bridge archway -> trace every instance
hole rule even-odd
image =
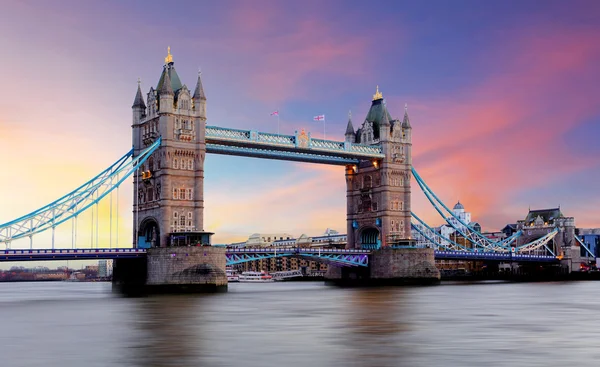
[[[143,248],[160,247],[160,229],[158,223],[156,219],[152,217],[148,217],[141,222],[138,234],[138,248]]]
[[[367,227],[362,229],[359,236],[360,240],[360,245],[362,249],[377,249],[381,247],[381,241],[380,232],[377,228],[373,227]]]

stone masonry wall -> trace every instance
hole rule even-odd
[[[435,265],[433,249],[408,248],[402,249],[384,248],[374,252],[370,260],[370,279],[440,279],[440,273]]]
[[[208,285],[225,286],[227,285],[225,249],[205,246],[200,247],[185,247],[153,248],[148,250],[147,285]]]

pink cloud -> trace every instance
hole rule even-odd
[[[501,213],[515,194],[522,189],[539,187],[597,164],[595,157],[577,157],[561,138],[566,132],[600,112],[600,105],[591,97],[600,94],[600,80],[590,77],[596,74],[596,62],[600,57],[600,34],[588,32],[562,31],[554,37],[552,31],[543,38],[522,36],[513,58],[506,57],[506,66],[500,75],[488,79],[465,93],[442,101],[420,102],[412,111],[415,166],[426,181],[449,204],[459,198],[487,226],[500,227],[512,213]],[[523,203],[520,212],[526,210],[527,203]]]

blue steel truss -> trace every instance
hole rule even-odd
[[[60,261],[75,260],[106,259],[129,258],[142,258],[146,256],[146,250],[137,248],[103,248],[99,249],[54,249],[4,250],[0,250],[0,262],[23,261],[47,261],[62,260]]]
[[[299,248],[295,248],[245,248],[227,249],[226,255],[227,261],[227,265],[233,265],[247,262],[280,257],[304,257],[319,261],[341,266],[353,266],[368,267],[368,256],[371,252],[367,250],[337,249],[327,249]]]
[[[142,151],[137,156],[133,158],[133,149],[126,154],[105,170],[78,188],[51,203],[17,219],[0,225],[0,243],[8,244],[13,240],[26,237],[51,229],[76,216],[98,202],[118,186],[142,165],[145,161],[161,144],[160,136],[154,143]]]
[[[311,138],[310,134],[303,133],[292,135],[286,135],[267,133],[250,130],[242,130],[225,128],[207,125],[205,137],[207,152],[211,153],[244,156],[315,163],[321,163],[335,165],[357,164],[361,160],[381,159],[385,158],[380,145],[367,145]]]
[[[436,250],[434,253],[435,259],[442,260],[460,260],[483,261],[516,262],[550,262],[557,263],[561,261],[557,256],[544,255],[540,255],[518,254],[510,252],[508,253],[481,252],[451,251],[440,251]]]

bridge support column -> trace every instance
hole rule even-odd
[[[373,286],[384,285],[434,284],[440,280],[440,272],[435,266],[433,249],[417,248],[393,248],[388,247],[374,251],[370,258],[368,269],[341,268],[335,268],[330,266],[326,275],[326,280],[331,283],[342,285],[373,285]]]
[[[206,246],[189,247],[148,248],[147,259],[118,259],[114,262],[113,283],[113,289],[127,295],[139,295],[173,293],[206,293],[227,291],[227,278],[225,269],[226,263],[225,249]]]

